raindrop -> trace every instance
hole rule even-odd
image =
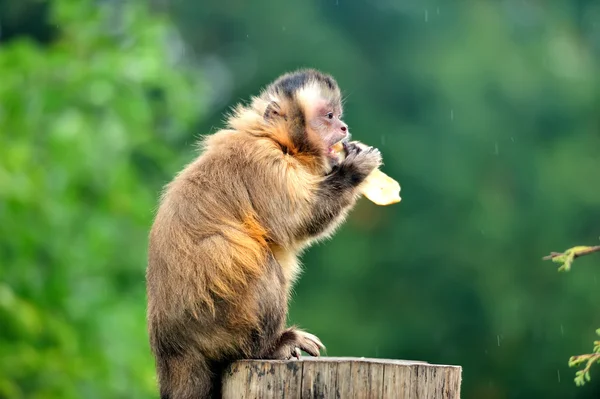
[[[511,141],[514,143],[515,142],[514,137],[511,137]]]
[[[498,348],[500,345],[500,337],[501,336],[497,335],[497,340]]]
[[[561,328],[561,335],[564,336],[564,327],[561,323],[560,330]]]
[[[499,151],[498,142],[495,142],[495,155],[499,155]]]
[[[282,26],[282,31],[285,31],[286,29],[286,27],[284,26]]]
[[[385,145],[385,137],[383,134],[381,137],[381,141],[382,145]]]
[[[440,14],[440,10],[438,6],[436,9],[437,16],[438,15]]]
[[[454,110],[451,110],[450,113],[450,118],[453,122],[454,118]]]
[[[560,383],[561,379],[560,381],[560,371],[557,369],[558,382]]]
[[[428,22],[428,10],[426,9],[424,14],[425,20],[425,22]]]

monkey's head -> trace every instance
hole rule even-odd
[[[347,125],[342,119],[343,112],[340,89],[333,77],[313,69],[303,69],[283,75],[269,85],[263,92],[260,97],[263,101],[264,108],[263,117],[266,123],[285,124],[290,134],[304,135],[309,145],[320,150],[322,154],[335,160],[331,147],[335,144],[349,137],[349,130]]]

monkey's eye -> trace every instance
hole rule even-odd
[[[332,112],[329,112],[327,115],[328,118],[331,119],[335,116],[334,115]]]

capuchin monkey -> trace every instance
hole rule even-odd
[[[164,189],[150,234],[147,274],[148,326],[151,349],[155,358],[161,399],[196,399],[220,397],[221,373],[228,364],[239,359],[287,359],[300,357],[300,350],[317,357],[324,347],[318,337],[294,327],[286,327],[289,293],[300,271],[299,254],[315,241],[329,237],[343,221],[359,196],[357,188],[372,171],[382,164],[379,150],[349,140],[348,126],[342,120],[341,94],[337,82],[330,76],[310,68],[281,75],[247,105],[238,105],[227,119],[227,128],[204,138],[201,143],[201,154],[181,171]],[[346,158],[340,162],[331,149],[339,141],[344,143]]]

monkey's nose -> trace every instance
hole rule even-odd
[[[342,126],[341,129],[344,133],[345,132],[347,131],[347,127],[346,126]]]

